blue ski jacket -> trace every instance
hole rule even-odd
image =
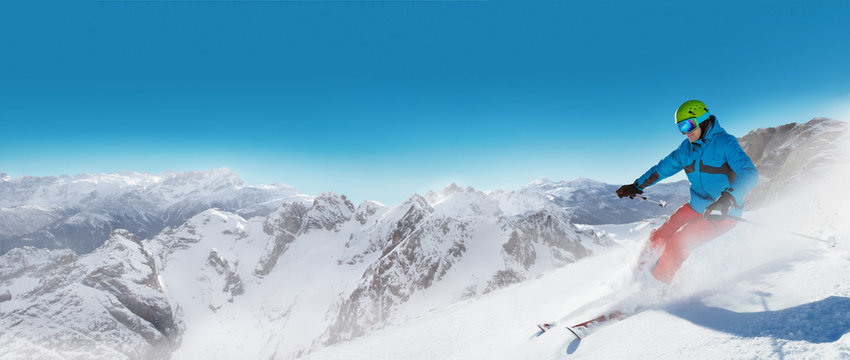
[[[677,173],[684,169],[690,183],[690,205],[696,212],[701,213],[726,190],[735,197],[736,205],[728,214],[741,217],[744,195],[757,185],[758,179],[758,171],[747,154],[743,150],[735,137],[727,133],[719,124],[716,118],[712,116],[711,122],[701,140],[692,143],[687,139],[676,149],[636,180],[634,184],[641,190]]]

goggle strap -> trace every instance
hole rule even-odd
[[[705,121],[711,116],[709,112],[705,112],[704,114],[698,117],[690,118],[685,119],[677,123],[680,130],[683,134],[689,133],[695,130],[701,123]],[[682,128],[683,123],[689,123],[693,120],[693,127],[690,131],[686,131]]]

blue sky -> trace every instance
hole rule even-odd
[[[561,180],[586,177],[612,183],[630,183],[684,139],[672,123],[672,113],[682,101],[702,98],[728,131],[740,137],[751,129],[824,116],[850,121],[850,1],[797,1],[545,1],[523,2],[491,1],[200,1],[4,2],[0,7],[0,171],[14,176],[75,174],[87,172],[195,170],[229,166],[250,184],[283,182],[311,195],[333,190],[357,201],[372,199],[393,205],[416,192],[438,190],[452,181],[484,190],[521,187],[539,177]]]

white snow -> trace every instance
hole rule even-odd
[[[572,324],[594,317],[635,288],[628,285],[632,268],[650,230],[659,225],[663,218],[624,225],[581,226],[616,241],[618,245],[596,255],[546,273],[535,279],[473,299],[462,301],[393,327],[381,329],[367,336],[331,346],[309,355],[307,359],[564,359],[850,359],[850,220],[850,194],[843,190],[850,181],[850,168],[843,163],[819,178],[807,178],[807,185],[785,195],[783,200],[759,211],[745,212],[745,218],[764,225],[739,224],[734,230],[693,251],[660,301],[641,313],[598,329],[595,333],[579,342],[561,326],[536,338],[536,324],[558,319],[576,309],[584,309],[568,317],[564,322]],[[825,239],[833,236],[839,240],[836,247],[790,234],[788,230]],[[850,159],[850,141],[843,148],[844,159]]]
[[[533,338],[536,323],[555,320],[588,302],[610,305],[613,301],[596,300],[608,291],[625,290],[624,282],[640,248],[642,236],[633,237],[607,252],[552,271],[534,280],[447,307],[399,326],[380,330],[366,337],[330,347],[308,357],[312,359],[559,359],[564,357],[597,359],[642,358],[652,359],[783,358],[850,358],[850,286],[850,256],[847,245],[833,250],[813,241],[786,236],[765,237],[759,232],[741,227],[695,251],[671,286],[671,300],[625,320],[603,328],[579,343],[566,330],[549,332]],[[567,319],[569,324],[592,318],[604,305]]]
[[[527,270],[504,252],[513,220],[539,213],[544,217],[564,209],[552,204],[580,193],[608,192],[609,185],[586,179],[555,183],[541,178],[521,190],[484,192],[452,184],[438,194],[416,195],[394,207],[366,201],[356,208],[335,193],[325,193],[304,209],[303,223],[267,275],[257,273],[258,264],[275,246],[275,236],[289,230],[269,229],[268,221],[213,209],[204,211],[177,228],[169,229],[141,245],[125,237],[115,238],[112,249],[77,258],[70,252],[17,248],[0,258],[0,291],[10,288],[16,299],[4,304],[1,315],[17,314],[30,305],[16,297],[43,285],[37,275],[64,256],[87,272],[106,264],[121,264],[130,291],[173,310],[185,327],[181,345],[173,354],[174,359],[214,358],[311,359],[589,359],[850,358],[850,196],[843,190],[850,181],[850,169],[843,163],[823,175],[801,174],[804,181],[772,206],[744,213],[746,218],[767,226],[745,224],[694,251],[669,287],[641,293],[630,300],[652,304],[646,311],[604,327],[578,342],[562,326],[536,337],[536,323],[557,320],[568,325],[594,317],[646,285],[655,286],[643,276],[634,281],[632,271],[649,232],[664,221],[663,215],[623,225],[573,225],[553,220],[594,255],[562,267],[553,250],[535,242],[524,243],[537,257]],[[227,193],[243,185],[228,169],[216,171],[153,175],[131,173],[14,179],[0,175],[2,182],[51,181],[73,186],[34,186],[33,203],[21,206],[36,214],[58,198],[67,199],[94,189],[114,193],[128,187],[143,186],[146,193],[170,200]],[[380,292],[370,281],[386,274],[369,271],[384,264],[401,301],[390,308],[371,306],[385,297],[365,298],[356,309],[389,311],[386,323],[363,323],[367,335],[321,349],[342,304],[358,290]],[[74,300],[48,309],[64,322],[53,325],[50,317],[40,317],[38,331],[66,340],[67,325],[80,316],[111,318],[104,310],[115,297],[76,283],[63,285],[63,293],[49,295]],[[505,268],[520,271],[523,282],[491,293],[485,290],[494,274]],[[426,289],[415,287],[422,274],[412,271],[424,257],[446,270]],[[15,340],[13,332],[0,333],[0,352],[14,353],[27,339]],[[45,359],[87,355],[35,345],[20,348],[43,349]],[[834,236],[840,240],[837,247],[788,234],[787,230],[824,238]],[[418,215],[426,225],[412,229],[403,227],[406,214]],[[394,231],[432,231],[421,238],[393,238]],[[140,285],[155,274],[163,291]],[[104,347],[105,354],[131,347],[130,343],[119,341],[119,348]],[[136,335],[118,326],[118,334],[131,340]],[[462,257],[452,255],[451,248],[462,244]],[[406,241],[421,241],[413,250],[404,248]],[[69,303],[82,314],[62,312]],[[844,142],[845,159],[850,159],[850,142]],[[94,333],[83,335],[101,340],[110,336]],[[29,267],[36,270],[17,276],[18,270]],[[87,220],[109,221],[94,213]],[[151,275],[149,257],[155,260],[156,271]],[[598,211],[609,203],[593,203]],[[586,236],[591,230],[604,240]],[[304,205],[307,198],[293,192]],[[284,221],[274,226],[292,226]]]

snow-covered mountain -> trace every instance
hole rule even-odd
[[[279,184],[264,186],[246,186],[240,178],[228,168],[215,170],[179,173],[169,172],[157,175],[145,173],[126,172],[110,174],[84,174],[76,176],[12,178],[5,174],[0,174],[0,254],[18,246],[31,246],[45,248],[66,248],[82,254],[93,250],[102,244],[114,229],[126,229],[143,238],[150,238],[167,226],[178,226],[193,216],[207,209],[214,208],[237,212],[246,217],[266,215],[285,202],[298,201],[309,202],[313,198],[299,193],[295,188]]]
[[[673,214],[679,204],[687,202],[689,197],[688,184],[686,180],[675,182],[660,183],[646,189],[645,195],[651,199],[664,201],[671,206],[662,207],[650,202],[638,200],[626,201],[617,197],[615,192],[622,184],[615,185],[582,178],[570,181],[553,182],[545,178],[541,178],[524,187],[520,192],[520,196],[527,195],[523,193],[538,194],[548,201],[566,210],[574,223],[585,224],[621,224],[633,222],[648,218]],[[654,163],[654,159],[646,164],[648,170]],[[514,192],[507,192],[504,196],[510,197]],[[624,183],[633,180],[624,178]]]
[[[783,195],[744,216],[762,225],[741,224],[726,234],[694,250],[670,286],[660,293],[640,292],[632,296],[631,268],[656,220],[645,220],[630,224],[593,226],[594,230],[613,238],[617,245],[520,284],[439,309],[422,317],[311,353],[307,359],[599,359],[844,359],[850,357],[850,226],[850,195],[837,191],[850,182],[850,142],[838,141],[827,144],[831,156],[819,164],[830,176],[808,176],[806,185]],[[650,303],[647,310],[600,328],[581,341],[560,325],[538,337],[536,324],[561,319],[563,324],[578,324],[622,303]],[[793,232],[838,240],[835,247],[789,233]],[[805,166],[790,172],[790,177],[812,175]],[[790,127],[817,127],[820,121]],[[836,137],[837,141],[850,134],[846,131]],[[754,156],[759,165],[767,157]],[[763,129],[753,133],[773,131]]]
[[[97,250],[78,259],[72,252],[18,248],[0,257],[3,285],[13,288],[14,306],[3,313],[2,324],[13,330],[6,339],[10,353],[55,352],[68,357],[70,353],[43,338],[29,338],[25,344],[16,343],[19,334],[32,330],[45,334],[39,324],[52,322],[56,329],[77,329],[74,316],[56,319],[43,316],[61,310],[44,305],[41,312],[27,311],[34,304],[119,289],[128,297],[157,298],[158,310],[171,310],[168,331],[160,331],[178,344],[177,358],[217,357],[222,358],[257,357],[294,358],[326,345],[354,338],[392,324],[397,324],[458,301],[473,298],[528,279],[590,255],[613,242],[572,224],[565,209],[531,199],[516,203],[473,189],[450,185],[430,202],[418,194],[391,208],[368,200],[356,207],[343,195],[324,193],[307,206],[301,201],[286,203],[266,217],[244,218],[238,214],[214,209],[202,212],[178,227],[170,227],[135,249],[138,254],[121,254],[114,249],[115,238],[138,240],[128,233],[113,233],[113,238]],[[69,269],[57,283],[39,283],[39,289],[58,288],[57,293],[24,292],[17,285],[45,276],[46,267],[36,268],[26,275],[16,270],[30,252],[40,257],[68,258]],[[109,275],[130,277],[136,286],[108,287],[98,285],[115,281],[88,282],[87,266],[103,262],[105,254],[112,254]],[[159,324],[141,314],[132,323],[116,317],[126,329],[115,325],[121,333],[147,333],[127,324]],[[127,339],[102,333],[100,347],[114,349]],[[145,358],[151,352],[140,347],[140,353],[111,353],[116,357]],[[211,329],[232,329],[222,333]]]
[[[154,259],[145,249],[140,239],[124,230],[116,230],[103,245],[93,252],[79,257],[70,250],[52,250],[27,247],[14,249],[0,257],[0,287],[9,289],[15,300],[3,303],[0,338],[0,358],[10,359],[98,358],[155,359],[167,358],[181,344],[182,322],[163,290]]]
[[[745,202],[747,209],[755,209],[769,205],[801,187],[811,186],[811,181],[831,175],[836,161],[844,156],[842,152],[850,126],[847,122],[824,118],[815,118],[805,123],[792,123],[773,128],[756,129],[738,139],[744,151],[748,154],[759,171],[759,183],[746,197]],[[518,193],[535,192],[570,213],[570,219],[577,224],[625,224],[649,218],[671,214],[679,204],[687,203],[689,196],[687,180],[675,182],[662,182],[646,189],[645,195],[653,199],[666,201],[670,206],[663,208],[648,202],[623,201],[613,194],[619,186],[581,178],[570,181],[555,182],[541,178],[521,189]],[[647,169],[656,163],[657,159],[653,159],[646,164]],[[502,196],[509,197],[518,192],[506,191]]]
[[[755,209],[769,205],[801,187],[809,186],[812,181],[832,174],[836,160],[843,157],[842,151],[850,126],[847,122],[824,118],[815,118],[805,123],[792,123],[773,128],[756,129],[738,139],[744,151],[748,154],[759,171],[759,183],[746,197],[745,202],[747,209]],[[580,224],[625,224],[649,218],[671,214],[679,204],[687,203],[689,196],[687,180],[675,182],[662,182],[646,189],[645,195],[653,199],[666,201],[670,206],[663,208],[648,202],[623,201],[613,194],[619,186],[581,178],[570,181],[555,182],[541,178],[521,189],[520,193],[535,192],[569,212],[571,221]],[[647,169],[656,163],[657,159],[652,159],[645,164]],[[507,191],[503,196],[509,197],[517,192]]]
[[[366,201],[356,207],[343,196],[329,192],[317,197],[310,208],[299,203],[287,204],[261,222],[256,219],[247,222],[231,214],[206,211],[182,227],[158,236],[150,242],[154,253],[163,253],[162,249],[176,249],[162,257],[163,275],[168,288],[172,288],[169,278],[180,283],[181,274],[207,268],[209,258],[215,257],[232,266],[229,271],[202,270],[212,287],[201,281],[194,289],[180,284],[181,290],[193,294],[213,294],[208,298],[196,296],[190,305],[198,315],[186,311],[187,333],[178,357],[194,357],[232,351],[227,349],[209,349],[208,334],[196,339],[191,335],[192,318],[213,320],[222,327],[231,328],[246,320],[245,309],[263,309],[250,315],[250,323],[239,338],[241,342],[254,344],[255,357],[293,358],[319,347],[360,336],[389,324],[396,324],[457,301],[473,297],[528,279],[586,256],[612,242],[571,225],[564,211],[554,207],[533,208],[516,215],[506,215],[492,196],[470,188],[443,191],[446,196],[435,204],[416,194],[393,208]],[[228,291],[227,275],[242,284],[244,294],[239,297]],[[186,259],[195,259],[190,268],[182,263]]]
[[[290,202],[278,198],[254,204],[279,204],[264,216],[218,208],[198,209],[198,213],[143,240],[126,231],[113,231],[108,241],[91,253],[78,255],[71,251],[20,247],[0,256],[0,295],[9,288],[13,299],[0,305],[0,357],[7,358],[243,358],[394,358],[399,357],[444,358],[505,358],[554,357],[559,344],[517,349],[512,339],[528,325],[622,286],[647,232],[687,198],[687,182],[657,184],[647,194],[672,204],[666,210],[644,201],[616,199],[615,187],[583,178],[563,183],[540,179],[521,189],[485,192],[452,184],[441,191],[413,196],[393,207],[367,201],[355,206],[344,196],[330,192],[314,198],[296,193]],[[757,228],[743,226],[706,246],[702,256],[695,254],[677,278],[676,296],[688,300],[760,268],[758,290],[764,293],[805,279],[786,274],[799,257],[816,281],[795,299],[802,301],[829,293],[830,271],[843,272],[841,257],[799,255],[799,240],[781,236],[763,237]],[[774,226],[799,222],[794,230],[815,235],[848,233],[844,198],[825,192],[845,183],[850,150],[843,141],[836,144],[819,168],[831,170],[832,177],[815,177],[808,186],[773,201],[761,201],[762,210],[746,215]],[[170,205],[191,199],[219,199],[233,193],[233,177],[212,179],[202,176],[171,181],[165,189],[159,180],[120,181],[96,191],[45,189],[17,196],[33,199],[33,206],[5,202],[21,187],[3,187],[3,210],[30,208],[37,214],[52,215],[34,208],[50,205],[37,199],[68,199],[58,206],[69,208],[101,198],[101,193],[125,194],[121,186],[142,186],[141,197],[161,197]],[[807,147],[824,132],[844,123],[821,126],[815,121],[797,126],[814,129],[795,138],[792,148]],[[721,296],[732,295],[732,305],[744,310],[756,301],[743,290],[709,298],[712,307]],[[823,272],[807,260],[834,259]],[[786,169],[792,178],[811,173],[804,167]],[[761,171],[770,156],[752,154]],[[754,151],[752,137],[741,139],[746,151]],[[712,262],[712,256],[735,261]],[[701,334],[688,326],[676,329]],[[1,176],[3,182],[23,181]]]
[[[805,123],[792,123],[774,128],[766,128],[754,130],[738,140],[759,170],[760,177],[758,186],[749,193],[745,201],[749,208],[761,207],[797,191],[802,187],[810,186],[813,181],[823,177],[833,176],[835,159],[842,157],[843,145],[848,142],[847,134],[850,129],[850,123],[824,118],[817,118]]]

